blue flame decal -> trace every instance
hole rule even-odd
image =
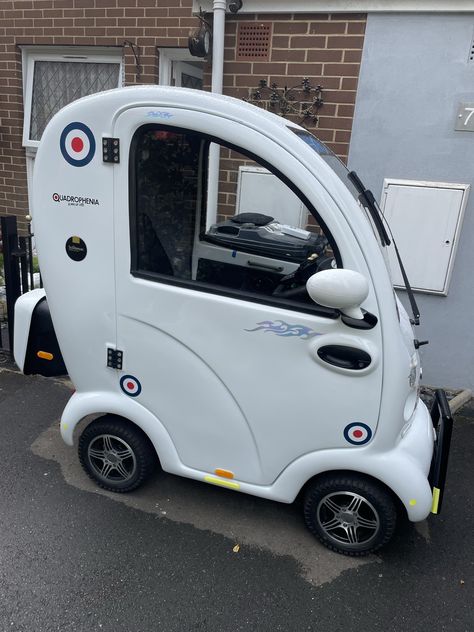
[[[277,320],[275,321],[264,321],[257,323],[257,327],[253,329],[244,329],[248,332],[262,331],[271,333],[283,337],[298,337],[303,340],[306,340],[323,334],[316,332],[310,328],[299,324],[289,324],[281,320]]]

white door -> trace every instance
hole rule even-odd
[[[260,252],[258,247],[225,245],[230,233],[223,232],[224,242],[205,232],[205,165],[208,133],[222,138],[218,221],[224,226],[235,213],[238,166],[245,160],[246,139],[251,138],[277,159],[278,146],[242,124],[230,123],[212,115],[171,109],[134,108],[118,116],[113,133],[121,142],[121,163],[115,166],[117,345],[125,353],[121,388],[157,416],[169,433],[184,465],[211,474],[219,467],[233,472],[237,480],[269,485],[290,462],[302,455],[321,448],[346,447],[369,440],[378,422],[382,370],[376,359],[380,342],[380,326],[365,332],[348,328],[329,310],[312,304],[304,291],[294,299],[274,294],[283,274],[298,267],[297,255],[289,261]],[[374,360],[367,370],[343,370],[321,359],[318,348],[343,344],[372,353]],[[240,139],[241,154],[228,148],[225,144],[230,137]],[[286,156],[280,157],[279,168],[288,163]],[[304,239],[294,247],[304,251]],[[201,252],[196,266],[194,250]],[[347,436],[359,423],[360,429]]]

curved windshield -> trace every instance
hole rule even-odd
[[[326,162],[340,179],[358,203],[361,208],[365,211],[365,215],[368,220],[380,246],[384,246],[387,242],[381,230],[381,219],[377,222],[370,210],[368,202],[363,194],[365,188],[355,173],[355,177],[359,183],[359,187],[355,187],[353,174],[356,172],[350,172],[346,166],[333,151],[308,131],[296,128],[288,127],[309,146]]]
[[[306,130],[288,127],[319,155],[324,159],[364,210],[367,219],[381,248],[388,272],[391,278],[390,267],[385,247],[392,243],[404,282],[413,313],[413,323],[418,325],[420,316],[418,307],[391,231],[371,191],[366,188],[355,171],[349,171],[346,166],[327,146]]]

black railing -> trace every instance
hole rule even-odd
[[[3,276],[0,268],[0,279],[4,278],[0,288],[0,301],[4,308],[0,305],[0,350],[13,351],[14,321],[14,306],[16,301],[21,294],[25,293],[34,287],[34,262],[32,242],[32,235],[28,224],[28,231],[26,235],[20,236],[18,232],[17,216],[1,216],[0,221],[0,251],[3,255]]]

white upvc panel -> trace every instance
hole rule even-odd
[[[382,211],[390,226],[406,270],[412,289],[424,292],[446,295],[452,270],[469,189],[469,185],[448,183],[385,179],[381,203]],[[398,264],[394,248],[389,247],[389,258],[395,287],[404,288],[403,280]]]
[[[239,167],[237,198],[237,213],[254,212],[270,215],[282,224],[303,228],[307,226],[308,211],[299,198],[293,193],[289,187],[266,169],[257,167]]]

